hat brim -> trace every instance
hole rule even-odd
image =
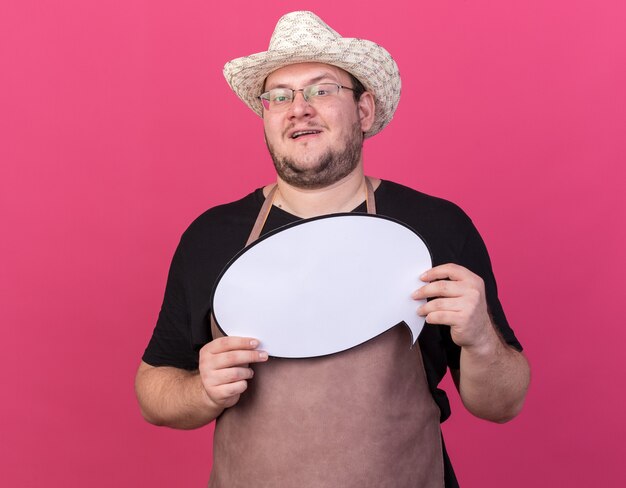
[[[235,59],[227,63],[224,68],[224,75],[231,88],[248,107],[261,116],[264,109],[258,95],[262,93],[265,80],[271,73],[284,66],[308,62],[315,62],[333,65],[345,70],[357,78],[375,98],[375,120],[370,130],[365,133],[365,137],[370,137],[381,131],[391,120],[399,102],[401,84],[397,65],[389,53],[376,43],[358,38],[341,38],[333,41],[314,46],[307,46],[307,50],[271,50]]]

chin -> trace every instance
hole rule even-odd
[[[329,148],[323,149],[319,148],[307,150],[308,144],[300,146],[291,155],[279,154],[266,137],[265,141],[273,161],[278,176],[286,183],[299,188],[312,189],[322,188],[338,182],[350,174],[358,165],[361,159],[361,152],[363,140],[359,126],[355,125],[353,137],[347,137],[344,146],[335,149]]]

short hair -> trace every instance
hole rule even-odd
[[[364,86],[353,74],[348,72],[351,81],[354,100],[357,102],[359,101],[362,94],[367,91]]]

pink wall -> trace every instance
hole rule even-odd
[[[0,285],[3,349],[0,359],[0,471],[3,486],[103,487],[203,486],[209,474],[211,428],[186,433],[154,428],[142,421],[133,395],[133,375],[159,309],[170,257],[185,226],[207,207],[239,197],[273,176],[258,119],[237,100],[222,78],[221,67],[229,59],[265,49],[273,26],[281,13],[305,6],[304,2],[230,2],[141,0],[77,1],[20,0],[0,6],[0,207],[2,227]],[[496,426],[469,417],[452,392],[454,413],[444,427],[457,472],[465,487],[626,486],[623,466],[626,401],[622,345],[626,339],[624,322],[626,110],[626,11],[622,0],[498,2],[450,0],[374,3],[320,0],[317,12],[341,33],[376,40],[394,54],[402,71],[404,90],[397,116],[386,131],[366,143],[367,171],[458,202],[470,214],[488,242],[506,309],[534,367],[533,383],[524,413],[511,424]]]

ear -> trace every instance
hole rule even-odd
[[[372,93],[365,91],[361,96],[357,104],[357,107],[361,124],[361,128],[362,132],[367,132],[372,126],[374,122],[375,112],[375,101]]]

